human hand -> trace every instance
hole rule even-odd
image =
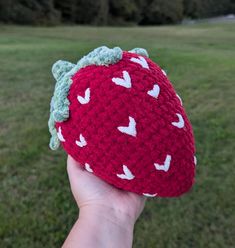
[[[95,176],[91,173],[82,168],[79,163],[74,160],[71,156],[68,156],[67,163],[67,169],[72,192],[75,199],[80,210],[80,215],[87,212],[91,213],[96,212],[96,214],[104,215],[112,221],[118,224],[122,225],[124,224],[133,225],[143,210],[146,198],[137,194],[121,190],[118,189],[103,181],[99,178]]]
[[[134,225],[137,219],[143,210],[145,202],[145,197],[129,192],[123,191],[113,187],[91,173],[82,168],[79,163],[74,160],[71,156],[68,156],[67,165],[67,169],[72,192],[79,208],[79,217],[69,234],[63,245],[63,248],[120,248],[130,248],[132,245]]]

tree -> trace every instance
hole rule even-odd
[[[76,20],[77,23],[85,24],[102,25],[107,25],[109,9],[108,0],[95,0],[97,1],[89,0],[77,0]]]
[[[109,9],[108,0],[98,0],[94,1],[90,0],[66,0],[68,1],[60,0],[55,0],[55,8],[59,10],[61,12],[62,20],[62,21],[72,23],[86,24],[99,25],[106,25],[108,21],[108,17]]]
[[[184,15],[193,18],[203,18],[215,16],[222,15],[229,13],[230,9],[232,9],[232,2],[234,2],[234,0],[206,0],[208,1],[200,0],[184,0]]]
[[[143,25],[156,24],[163,24],[176,23],[180,22],[183,18],[183,0],[168,1],[162,0],[146,0],[144,6],[143,4],[142,19],[139,23]]]
[[[115,0],[109,0],[109,7],[110,11],[109,16],[109,23],[112,24],[121,24],[130,22],[134,23],[138,23],[140,21],[141,17],[141,9],[139,3],[144,1],[134,0],[136,1],[122,0],[117,1]]]
[[[54,9],[53,2],[52,0],[10,0],[6,1],[0,0],[0,20],[6,22],[10,23],[27,24],[51,24],[57,22],[59,19],[59,12]]]
[[[227,8],[227,12],[228,14],[235,13],[235,0],[230,0],[229,6]]]
[[[77,1],[75,0],[54,0],[54,5],[56,9],[60,11],[61,15],[61,21],[64,22],[75,22],[76,18],[76,13]]]

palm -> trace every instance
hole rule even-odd
[[[133,193],[120,190],[108,184],[92,174],[83,169],[71,156],[68,156],[67,167],[69,177],[72,191],[75,199],[79,207],[81,207],[84,205],[100,205],[111,208],[115,208],[130,215],[136,219],[137,219],[143,209],[146,198]]]

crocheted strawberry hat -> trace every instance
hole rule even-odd
[[[52,68],[52,73],[56,81],[55,90],[51,102],[50,116],[48,124],[51,135],[50,148],[56,150],[61,143],[64,150],[83,166],[88,172],[92,173],[115,187],[149,197],[176,197],[188,191],[194,182],[196,159],[193,132],[180,98],[176,93],[165,72],[159,66],[149,59],[147,51],[141,48],[136,48],[130,51],[123,51],[118,47],[111,49],[103,46],[94,50],[74,64],[60,60],[55,63]]]

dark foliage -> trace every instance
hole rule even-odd
[[[160,0],[147,0],[143,6],[142,17],[140,24],[163,24],[176,23],[180,22],[183,18],[183,1],[181,0],[170,1]]]
[[[9,23],[40,25],[47,25],[59,23],[73,23],[95,25],[119,25],[130,24],[151,25],[158,24],[179,23],[185,16],[191,18],[201,18],[232,13],[235,13],[235,0],[177,0],[173,1],[169,0],[98,0],[95,1],[91,0],[9,0],[0,0],[0,22]]]
[[[194,18],[202,18],[209,17],[226,14],[234,13],[235,1],[233,0],[206,0],[208,1],[202,0],[184,0],[184,14],[189,17]]]
[[[60,13],[54,7],[53,1],[51,0],[10,0],[4,1],[6,0],[0,0],[0,21],[8,23],[27,24],[50,24],[58,22],[60,19]]]

